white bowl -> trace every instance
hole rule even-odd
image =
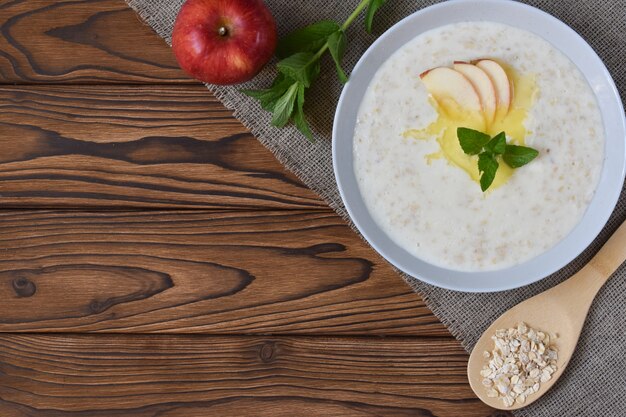
[[[605,225],[618,200],[623,184],[626,165],[626,125],[623,106],[617,89],[607,69],[593,50],[576,32],[554,17],[540,10],[514,1],[496,0],[453,0],[426,8],[409,16],[391,28],[370,47],[357,64],[340,98],[335,117],[333,132],[333,157],[334,169],[340,193],[350,216],[364,237],[380,254],[396,267],[419,280],[447,289],[470,292],[492,292],[516,288],[536,282],[568,264],[592,242]],[[512,267],[495,271],[479,272],[462,272],[435,266],[412,255],[392,241],[379,227],[372,218],[362,199],[353,166],[353,134],[360,104],[372,78],[383,63],[398,49],[421,33],[445,25],[465,21],[493,21],[520,28],[539,35],[565,54],[581,70],[595,93],[603,119],[605,134],[605,158],[600,180],[594,196],[580,223],[561,241],[550,250],[530,260]]]

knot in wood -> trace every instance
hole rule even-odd
[[[33,282],[28,279],[24,277],[18,277],[12,281],[12,285],[13,289],[18,297],[22,298],[23,297],[29,297],[33,296],[36,292],[36,286]]]
[[[262,345],[260,350],[259,353],[260,358],[262,362],[267,363],[272,362],[275,358],[275,348],[274,343],[267,342]]]
[[[106,304],[102,303],[97,300],[93,300],[89,305],[89,310],[93,313],[98,314],[96,313],[100,313],[106,309]]]

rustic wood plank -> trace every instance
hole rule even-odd
[[[0,211],[0,332],[142,332],[237,334],[342,334],[365,335],[449,335],[445,329],[419,298],[376,253],[363,242],[338,216],[329,209],[325,211],[174,211],[158,212]]]
[[[142,23],[131,9],[121,0],[0,0],[0,83],[63,82],[68,83],[195,83],[180,70],[169,48],[149,27]]]
[[[388,338],[237,337],[109,335],[105,337],[92,335],[0,335],[0,412],[3,416],[80,417],[108,417],[123,416],[146,417],[269,416],[273,417],[311,415],[351,417],[380,416],[457,416],[471,417],[502,416],[481,403],[472,393],[466,378],[467,355],[453,339]]]
[[[2,207],[125,208],[240,208],[248,211],[142,212],[0,211],[0,331],[257,334],[448,335],[446,331],[414,293],[310,191],[283,169],[216,100],[179,70],[168,47],[119,0],[0,0],[0,85],[0,203]],[[88,417],[141,416],[182,417],[238,415],[291,416],[312,413],[325,416],[459,416],[505,415],[488,409],[473,396],[465,379],[466,354],[452,338],[361,338],[156,336],[138,335],[1,335],[0,340],[0,416]],[[7,84],[177,83],[178,87],[146,86],[15,87]]]
[[[327,208],[326,204],[285,169],[226,109],[201,86],[173,87],[143,86],[2,86],[0,92],[0,207],[72,207],[231,208]]]

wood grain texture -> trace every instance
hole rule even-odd
[[[310,415],[351,417],[382,416],[509,416],[487,408],[474,397],[465,378],[466,355],[415,293],[321,201],[285,170],[213,97],[179,70],[169,48],[119,0],[0,0],[0,209],[0,266],[0,333],[0,345],[0,417],[179,417],[234,416],[287,417]],[[49,211],[10,208],[55,208]]]
[[[387,416],[472,417],[503,416],[508,414],[494,412],[475,399],[467,383],[465,372],[467,356],[454,340],[446,339],[390,338],[228,337],[109,335],[104,344],[102,337],[83,335],[0,335],[0,414],[4,417],[70,417],[188,417],[237,416],[286,417],[312,415],[346,417]]]
[[[195,83],[180,70],[168,46],[146,26],[122,0],[0,0],[0,82],[5,83],[60,83]]]
[[[446,335],[447,331],[394,271],[331,211],[194,211],[145,212],[3,211],[0,217],[0,331],[77,332],[151,332],[237,334],[249,333],[276,334]]]
[[[111,86],[2,86],[0,92],[0,207],[83,207],[216,208],[326,208],[325,203],[284,168],[204,87]]]

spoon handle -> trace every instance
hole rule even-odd
[[[599,281],[599,285],[598,290],[611,278],[614,273],[626,260],[626,222],[624,222],[610,238],[606,243],[587,265],[587,268],[594,270]]]
[[[562,314],[567,317],[579,327],[575,330],[570,330],[570,334],[580,333],[589,310],[598,292],[626,259],[626,222],[624,222],[588,264],[573,276],[560,284],[532,298],[540,298],[542,304],[546,298],[552,303],[558,305],[563,309]]]
[[[624,222],[588,264],[576,274],[551,290],[558,296],[577,301],[571,305],[572,314],[586,314],[586,308],[588,309],[599,291],[626,259],[626,222]]]

